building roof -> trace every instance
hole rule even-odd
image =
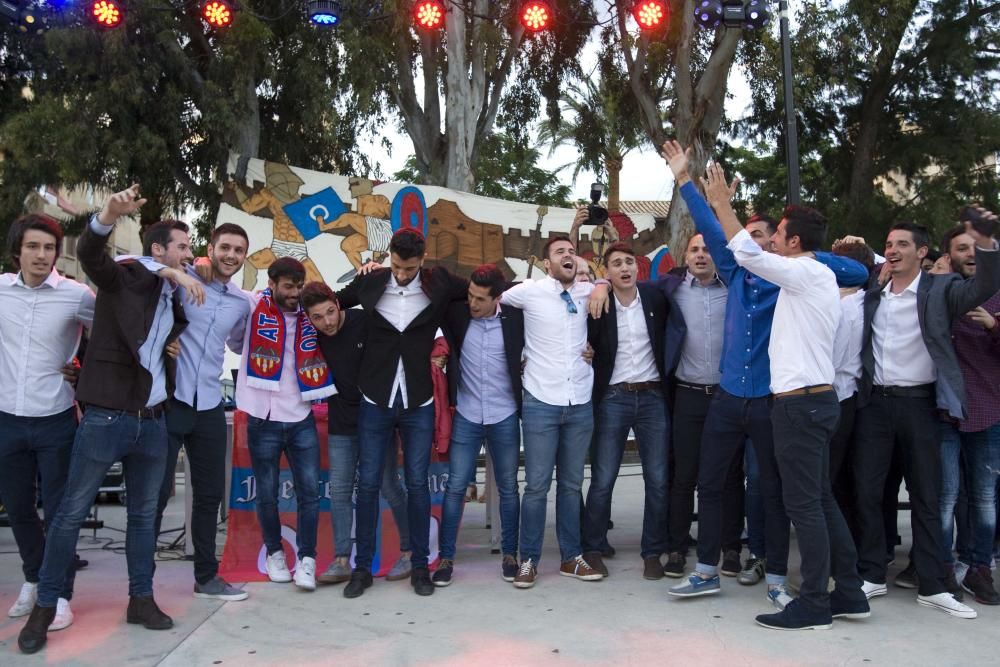
[[[619,209],[622,213],[629,214],[649,214],[656,218],[663,218],[667,217],[670,205],[670,201],[656,200],[620,200],[619,205]],[[601,206],[607,207],[607,200],[601,201]]]

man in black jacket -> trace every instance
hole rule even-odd
[[[465,300],[468,282],[441,268],[423,268],[426,244],[422,234],[413,228],[402,228],[394,234],[389,244],[391,267],[359,276],[338,294],[342,307],[349,308],[360,305],[368,316],[368,340],[363,353],[360,376],[361,402],[358,421],[364,425],[359,434],[359,481],[357,499],[357,554],[351,580],[344,590],[345,598],[359,597],[372,583],[371,571],[378,518],[378,496],[386,453],[393,441],[392,432],[398,428],[402,439],[412,554],[411,583],[418,595],[431,595],[434,590],[428,568],[430,513],[430,500],[427,477],[434,427],[433,382],[428,362],[437,330],[451,301]]]
[[[117,263],[105,253],[105,243],[117,220],[135,212],[146,200],[139,198],[137,185],[111,196],[79,238],[77,252],[85,272],[99,289],[90,344],[77,387],[77,400],[87,408],[76,435],[66,489],[48,534],[36,605],[18,639],[20,650],[30,654],[43,648],[68,566],[73,559],[80,529],[108,469],[115,461],[123,461],[129,496],[126,554],[129,573],[129,602],[126,621],[152,629],[169,629],[173,620],[159,609],[153,598],[152,584],[155,543],[154,524],[160,483],[163,477],[168,445],[163,408],[173,389],[175,367],[164,347],[179,336],[188,321],[167,275],[185,287],[194,299],[203,294],[197,281],[177,269],[192,258],[185,224],[172,221],[159,222],[146,229],[143,252],[169,268],[156,275],[136,261]]]

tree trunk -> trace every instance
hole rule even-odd
[[[622,168],[622,160],[609,158],[605,160],[605,166],[608,176],[608,190],[607,199],[609,212],[618,212],[620,208],[620,172]]]

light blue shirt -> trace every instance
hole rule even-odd
[[[501,320],[495,313],[491,318],[471,318],[462,346],[460,358],[460,375],[456,409],[461,416],[473,423],[487,425],[499,423],[516,412],[517,408],[508,369]]]

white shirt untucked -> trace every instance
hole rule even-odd
[[[857,381],[861,374],[862,368],[861,354],[863,334],[863,317],[864,291],[860,290],[841,299],[842,316],[835,339],[834,354],[835,377],[834,386],[839,401],[844,401],[857,391]]]
[[[874,385],[914,386],[936,382],[936,368],[923,340],[917,309],[917,292],[922,273],[918,273],[916,278],[899,294],[892,294],[892,281],[880,293],[880,302],[875,312],[872,324],[872,340],[874,360]]]

